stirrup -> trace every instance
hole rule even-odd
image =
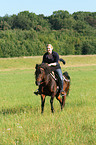
[[[63,98],[66,94],[66,92],[65,91],[61,91],[60,94]]]

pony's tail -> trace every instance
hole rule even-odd
[[[67,78],[69,82],[69,88],[67,93],[67,97],[68,96],[70,88],[71,79],[67,71],[62,74],[66,77],[67,77]]]

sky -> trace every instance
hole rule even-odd
[[[74,14],[72,13],[80,11],[87,12],[96,12],[96,0],[4,0],[0,1],[0,17],[2,17],[6,15],[12,16],[10,15],[16,14],[16,15],[21,12],[25,11],[29,11],[31,14],[31,12],[37,14],[35,15],[43,14],[45,16],[50,16],[52,15],[54,11],[63,10],[65,11],[66,9],[70,14]]]

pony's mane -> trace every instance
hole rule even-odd
[[[38,65],[39,68],[43,68],[46,74],[48,74],[52,72],[51,67],[49,67],[47,63],[42,63]]]

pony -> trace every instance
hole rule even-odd
[[[36,82],[35,80],[36,85],[40,88],[38,89],[39,93],[37,94],[41,95],[41,113],[45,112],[44,111],[44,105],[46,96],[51,96],[50,102],[51,106],[51,112],[54,113],[54,109],[53,104],[54,97],[56,97],[56,98],[60,103],[61,107],[61,111],[64,108],[65,104],[66,96],[68,95],[70,86],[70,77],[68,73],[69,72],[64,72],[63,75],[64,86],[63,84],[64,95],[61,98],[60,94],[60,91],[58,85],[58,78],[55,77],[53,73],[52,75],[52,67],[48,66],[48,64],[47,63],[43,63],[41,64],[36,64],[35,71],[35,78]]]

